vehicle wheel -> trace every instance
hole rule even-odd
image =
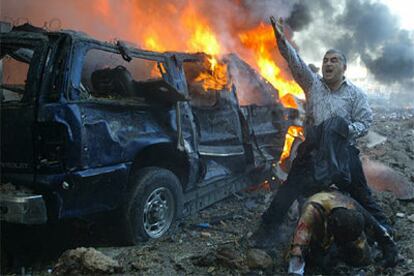
[[[147,167],[132,173],[130,195],[129,193],[126,208],[124,208],[124,223],[126,234],[127,242],[131,244],[136,244],[141,241],[159,238],[168,232],[172,227],[175,221],[182,213],[183,199],[182,188],[180,182],[174,173],[166,169],[155,167]]]

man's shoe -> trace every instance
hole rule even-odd
[[[268,248],[273,246],[276,244],[278,235],[277,232],[277,228],[261,223],[259,227],[253,234],[250,238],[249,240],[249,244],[251,247],[260,248]]]

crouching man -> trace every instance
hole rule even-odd
[[[377,242],[381,249],[383,254],[383,266],[395,266],[398,260],[398,253],[396,245],[391,237],[381,224],[368,212],[364,209],[353,199],[337,191],[330,192],[321,192],[312,196],[304,203],[301,214],[295,232],[291,246],[289,267],[288,271],[290,275],[304,275],[305,263],[312,263],[316,265],[326,267],[332,265],[339,259],[351,265],[358,266],[366,265],[372,262],[371,251],[366,239],[367,235]]]

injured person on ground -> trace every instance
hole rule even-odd
[[[338,191],[330,191],[328,192],[320,192],[310,197],[303,205],[301,213],[296,227],[289,254],[290,258],[288,271],[290,275],[303,275],[305,271],[305,264],[311,264],[323,269],[328,269],[334,265],[340,260],[350,265],[357,266],[362,266],[371,263],[373,258],[372,250],[366,239],[377,242],[382,252],[383,263],[384,267],[395,266],[398,260],[398,253],[396,245],[391,237],[372,215],[363,208],[353,199]]]

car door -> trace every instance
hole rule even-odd
[[[15,174],[26,183],[34,182],[37,161],[35,147],[35,133],[37,117],[38,103],[38,97],[42,79],[42,74],[48,51],[48,37],[39,33],[12,32],[7,34],[0,34],[0,74],[1,80],[0,84],[1,110],[1,158],[2,174]]]
[[[243,143],[243,133],[239,115],[239,109],[237,100],[232,90],[225,86],[220,89],[205,89],[202,83],[197,81],[197,77],[205,67],[190,63],[183,66],[186,73],[190,103],[196,127],[196,134],[198,138],[198,151],[202,164],[204,182],[231,176],[244,171],[246,167],[245,149]]]

